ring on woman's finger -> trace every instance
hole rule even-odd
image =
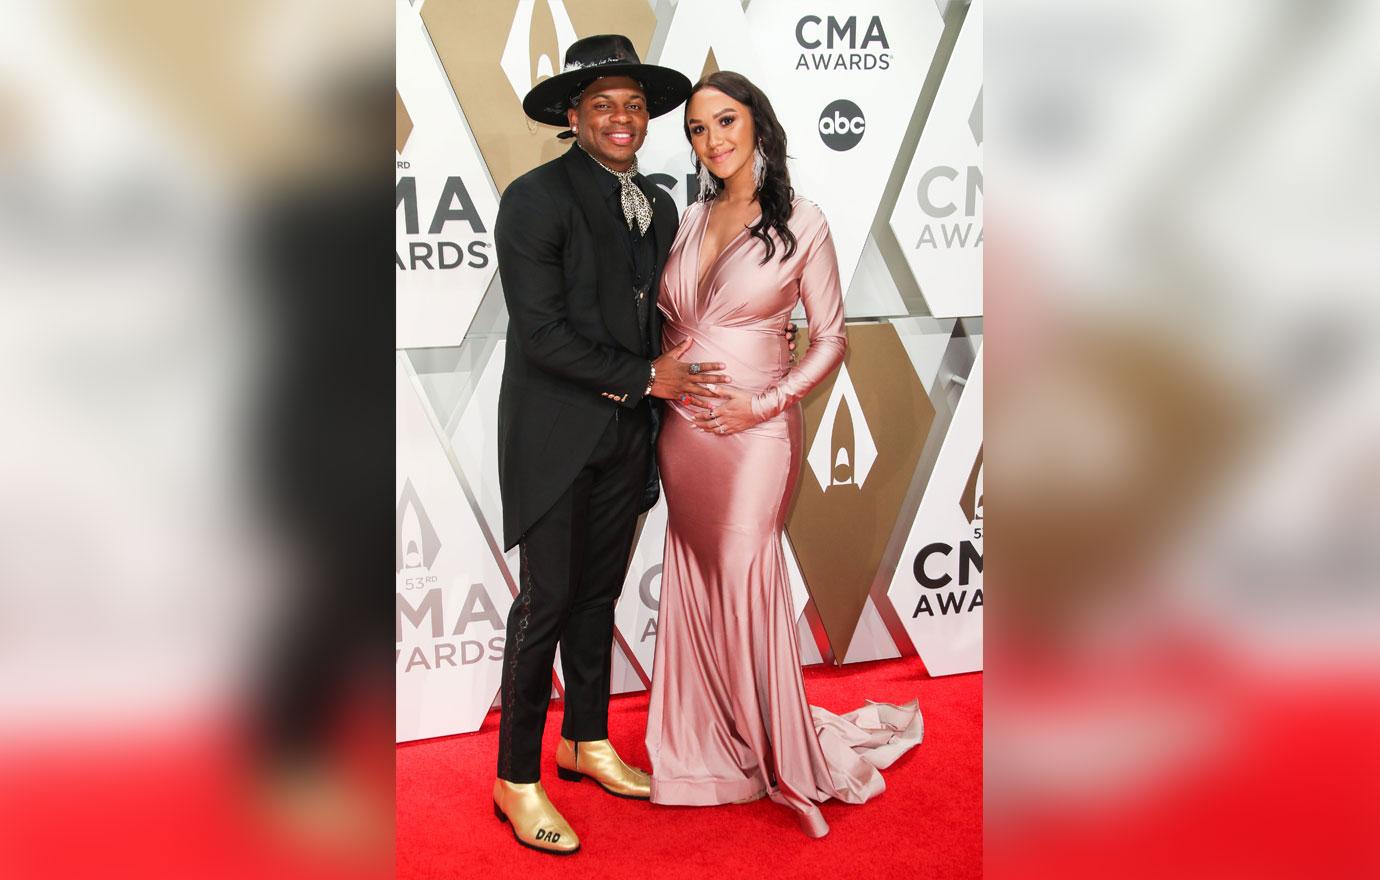
[[[726,426],[720,425],[717,430],[719,434],[724,434],[726,431]]]
[[[679,402],[684,405],[689,405],[691,398],[688,393],[683,393],[679,399]]]
[[[689,369],[689,373],[692,375],[697,375],[702,372],[702,368],[700,363],[696,362],[690,364]]]

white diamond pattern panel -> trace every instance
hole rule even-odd
[[[979,349],[907,540],[888,595],[931,675],[945,675],[982,669],[983,578],[982,419],[983,349]]]
[[[396,0],[396,89],[411,127],[396,157],[395,190],[395,256],[396,346],[402,348],[459,345],[497,268],[492,235],[498,200],[473,137],[418,12],[404,0]]]
[[[889,222],[932,315],[942,317],[982,315],[983,203],[983,129],[982,124],[983,0],[974,0],[965,19]]]
[[[396,371],[396,612],[396,737],[400,741],[478,730],[500,687],[505,621],[513,596],[489,547],[445,449],[442,434],[406,364],[406,354],[399,353]]]
[[[489,532],[501,548],[502,536],[502,508],[498,473],[498,400],[507,342],[499,339],[481,370],[472,394],[460,414],[451,442],[458,463],[467,480]],[[516,547],[504,553],[504,563],[515,583],[519,573],[519,552]]]
[[[694,83],[698,81],[711,51],[719,69],[737,71],[757,83],[761,78],[757,50],[749,30],[749,24],[739,0],[699,0],[677,4],[658,25],[648,61],[679,70]],[[646,140],[638,153],[639,168],[645,175],[660,175],[654,181],[671,191],[678,209],[682,209],[696,196],[696,185],[685,180],[694,170],[692,152],[683,130],[684,108],[677,109],[651,121]]]
[[[873,597],[869,596],[859,619],[856,630],[845,659],[846,663],[862,662],[885,659],[891,659],[901,656],[876,605]]]
[[[616,608],[615,627],[631,651],[633,661],[649,681],[652,674],[656,643],[657,624],[662,580],[664,541],[667,520],[665,499],[663,497],[645,516],[638,542],[634,550],[621,596]]]
[[[837,1],[802,4],[793,0],[753,0],[746,13],[760,57],[761,84],[788,134],[793,183],[797,194],[817,203],[828,218],[838,256],[841,282],[848,291],[912,113],[943,30],[942,16],[934,5],[906,0]]]

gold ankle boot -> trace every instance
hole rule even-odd
[[[576,743],[562,737],[556,751],[557,774],[562,780],[579,781],[587,775],[609,793],[619,797],[645,800],[650,798],[651,776],[643,771],[625,764],[607,739]]]
[[[550,801],[540,783],[513,783],[497,778],[493,788],[494,813],[499,820],[511,823],[514,835],[519,843],[532,849],[559,855],[567,855],[579,850],[580,842],[576,834]]]

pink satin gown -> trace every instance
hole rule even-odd
[[[832,798],[859,804],[885,789],[879,772],[922,738],[919,706],[872,703],[843,717],[808,705],[802,682],[796,622],[781,541],[788,506],[801,468],[803,433],[800,399],[838,367],[846,351],[842,297],[834,247],[825,217],[814,203],[797,199],[789,224],[798,241],[797,253],[782,263],[780,244],[771,262],[761,265],[764,245],[745,230],[729,243],[697,284],[700,248],[709,213],[706,202],[687,209],[664,271],[660,296],[665,350],[692,338],[686,360],[723,362],[734,387],[750,392],[761,423],[738,434],[719,435],[694,428],[690,409],[669,401],[657,449],[668,515],[657,640],[647,731],[654,803],[681,805],[725,804],[766,794],[794,810],[806,834],[821,838],[829,829],[816,803]],[[799,301],[804,303],[810,335],[810,349],[793,367],[782,331]]]

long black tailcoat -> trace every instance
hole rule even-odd
[[[640,405],[649,375],[649,362],[660,354],[660,317],[655,302],[660,274],[678,227],[677,213],[669,195],[639,176],[634,180],[652,202],[656,257],[651,286],[651,351],[644,346],[634,298],[626,227],[620,228],[597,175],[608,174],[573,147],[565,154],[513,180],[501,198],[495,233],[498,266],[509,316],[506,355],[498,412],[500,486],[504,515],[504,550],[511,548],[572,483],[616,412]],[[649,456],[648,486],[638,512],[651,508],[659,494],[654,454]]]

